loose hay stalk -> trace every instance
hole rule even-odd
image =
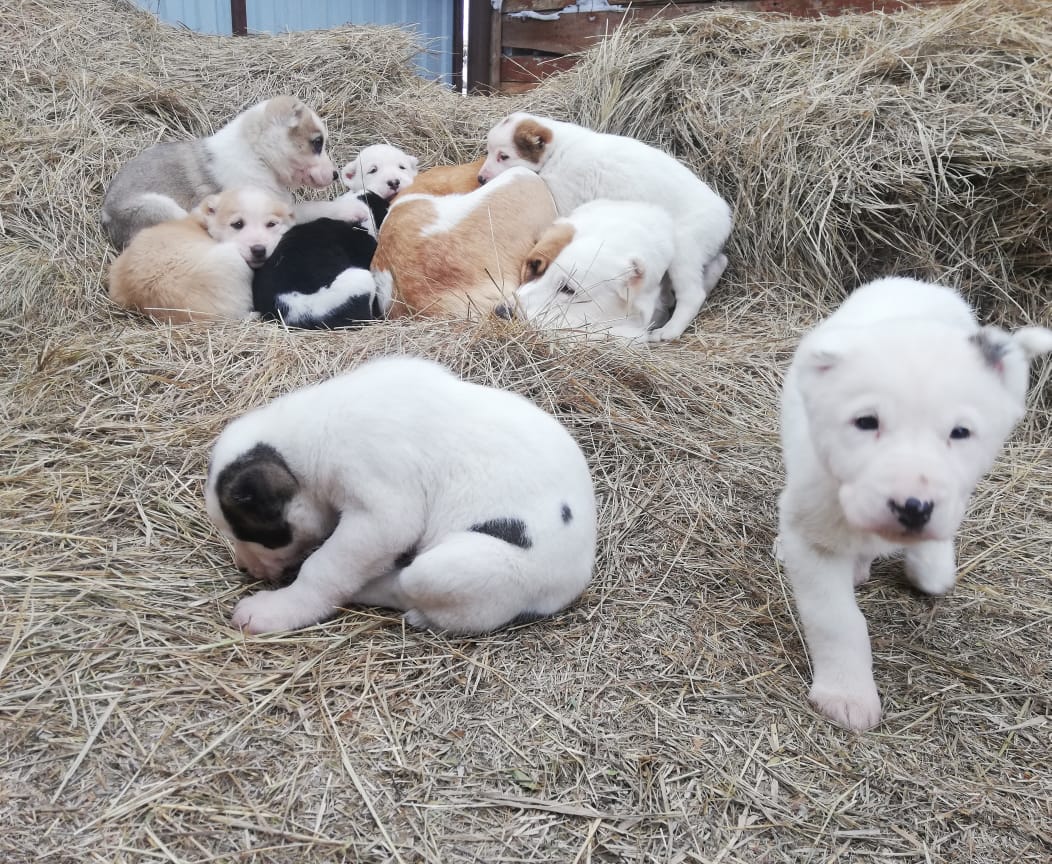
[[[784,583],[770,555],[780,474],[776,437],[777,385],[798,335],[858,280],[892,268],[958,283],[992,316],[1015,324],[1050,319],[1050,23],[1044,3],[968,4],[923,13],[797,22],[719,11],[614,36],[566,76],[518,99],[460,99],[411,75],[412,41],[395,29],[361,28],[233,40],[169,29],[123,4],[0,0],[0,272],[3,331],[0,621],[0,861],[722,861],[1042,861],[1052,850],[1049,673],[1052,500],[1049,363],[1035,379],[1037,405],[978,494],[961,539],[962,584],[953,598],[929,602],[903,589],[889,564],[861,591],[888,717],[880,732],[856,738],[819,722],[803,704],[807,666]],[[244,106],[281,90],[299,93],[328,116],[337,161],[382,138],[435,162],[475,157],[486,127],[519,105],[643,138],[677,152],[736,205],[730,271],[686,340],[648,351],[490,322],[468,325],[407,321],[340,333],[289,333],[265,324],[170,329],[112,310],[104,296],[107,250],[96,220],[104,183],[131,154],[162,137],[208,132]],[[596,582],[577,605],[554,620],[472,641],[404,631],[395,616],[368,609],[290,636],[244,640],[224,625],[244,587],[200,506],[208,443],[229,418],[286,390],[392,351],[430,355],[472,379],[529,395],[565,422],[590,456],[603,518]]]

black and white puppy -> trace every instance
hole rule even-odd
[[[253,279],[253,302],[255,310],[265,320],[281,319],[289,326],[307,329],[329,329],[356,325],[383,317],[391,301],[378,295],[373,277],[369,269],[376,246],[375,235],[388,209],[388,202],[372,192],[357,196],[369,207],[371,218],[368,228],[345,221],[323,218],[295,226],[285,233],[272,254],[255,273]]]
[[[484,633],[511,623],[551,615],[571,603],[590,582],[596,545],[596,505],[588,465],[578,445],[558,421],[519,395],[462,381],[438,364],[418,358],[390,357],[369,362],[354,371],[293,392],[228,424],[214,445],[205,492],[207,511],[221,532],[233,541],[235,563],[258,578],[275,584],[299,567],[292,584],[241,599],[233,613],[233,624],[252,633],[290,630],[320,622],[352,602],[401,609],[410,625],[460,633]]]

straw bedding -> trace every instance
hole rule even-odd
[[[961,582],[954,596],[931,601],[906,589],[893,562],[860,590],[887,716],[879,730],[859,737],[828,726],[805,706],[808,668],[784,577],[770,555],[780,474],[776,428],[777,386],[798,336],[861,279],[892,270],[960,285],[988,317],[1015,325],[1052,319],[1049,190],[1052,186],[1052,20],[1046,3],[970,3],[924,12],[793,23],[723,10],[614,37],[567,75],[522,98],[459,98],[411,75],[412,40],[398,31],[370,28],[234,40],[192,35],[113,2],[0,0],[0,209],[2,613],[0,666],[0,861],[736,862],[857,861],[1046,862],[1052,854],[1051,484],[1049,363],[1035,373],[1034,408],[979,491],[960,538]],[[532,332],[517,325],[390,322],[355,332],[291,333],[263,324],[170,329],[113,309],[104,295],[108,251],[96,219],[105,183],[123,161],[159,138],[207,132],[261,97],[295,91],[328,118],[337,162],[384,138],[433,163],[473,159],[490,123],[520,105],[659,143],[690,163],[736,207],[729,272],[683,341],[649,351]],[[600,549],[593,587],[558,618],[474,640],[404,630],[395,615],[365,609],[293,635],[244,639],[225,623],[246,586],[202,509],[208,443],[229,418],[291,388],[394,351],[434,356],[471,379],[531,396],[570,427],[592,464],[601,506]]]

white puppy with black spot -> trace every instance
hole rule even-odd
[[[215,442],[205,493],[208,514],[234,545],[235,561],[259,579],[274,583],[299,567],[293,583],[243,599],[234,610],[233,624],[253,633],[296,629],[327,619],[349,603],[403,609],[410,625],[460,633],[483,633],[517,621],[551,615],[571,603],[587,586],[592,572],[596,538],[595,500],[589,469],[579,446],[556,420],[519,395],[462,381],[443,367],[422,359],[396,357],[372,361],[352,372],[291,393],[230,423]]]
[[[979,327],[966,301],[949,288],[903,278],[885,278],[858,288],[835,313],[802,340],[785,379],[782,408],[782,440],[787,479],[780,500],[780,546],[814,668],[809,699],[822,714],[848,729],[865,730],[880,722],[881,703],[872,673],[871,650],[865,621],[856,604],[853,587],[865,581],[874,558],[904,550],[906,575],[917,588],[931,595],[951,591],[956,579],[954,539],[975,486],[992,465],[1006,437],[1024,414],[1030,359],[1052,351],[1052,330],[1032,326],[1010,333],[995,327]]]
[[[479,182],[487,182],[510,167],[523,166],[538,173],[548,184],[560,216],[567,216],[581,205],[600,198],[647,202],[661,207],[672,217],[674,253],[667,272],[675,307],[667,322],[645,334],[649,341],[673,340],[682,335],[723,273],[728,261],[721,253],[733,225],[729,205],[687,167],[667,153],[629,137],[600,133],[578,125],[522,113],[513,113],[488,132],[487,157],[479,174]]]
[[[418,159],[393,146],[385,144],[375,144],[363,148],[356,157],[342,168],[341,176],[346,187],[356,195],[371,192],[388,201],[411,183],[418,173]]]

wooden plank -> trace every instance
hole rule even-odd
[[[577,61],[577,57],[561,56],[542,57],[527,55],[516,55],[501,57],[500,76],[500,82],[531,82],[536,83],[548,76],[571,68]]]
[[[467,77],[467,88],[469,92],[487,91],[494,83],[492,76],[491,60],[493,51],[499,54],[500,50],[499,42],[491,44],[491,35],[493,31],[493,20],[501,17],[492,12],[489,0],[470,0],[468,10]]]
[[[559,54],[577,53],[593,46],[596,40],[612,33],[624,22],[640,23],[656,18],[675,18],[685,14],[683,10],[672,7],[656,7],[644,9],[632,9],[627,12],[579,13],[564,15],[554,21],[513,18],[507,15],[502,15],[502,47],[544,51]]]

